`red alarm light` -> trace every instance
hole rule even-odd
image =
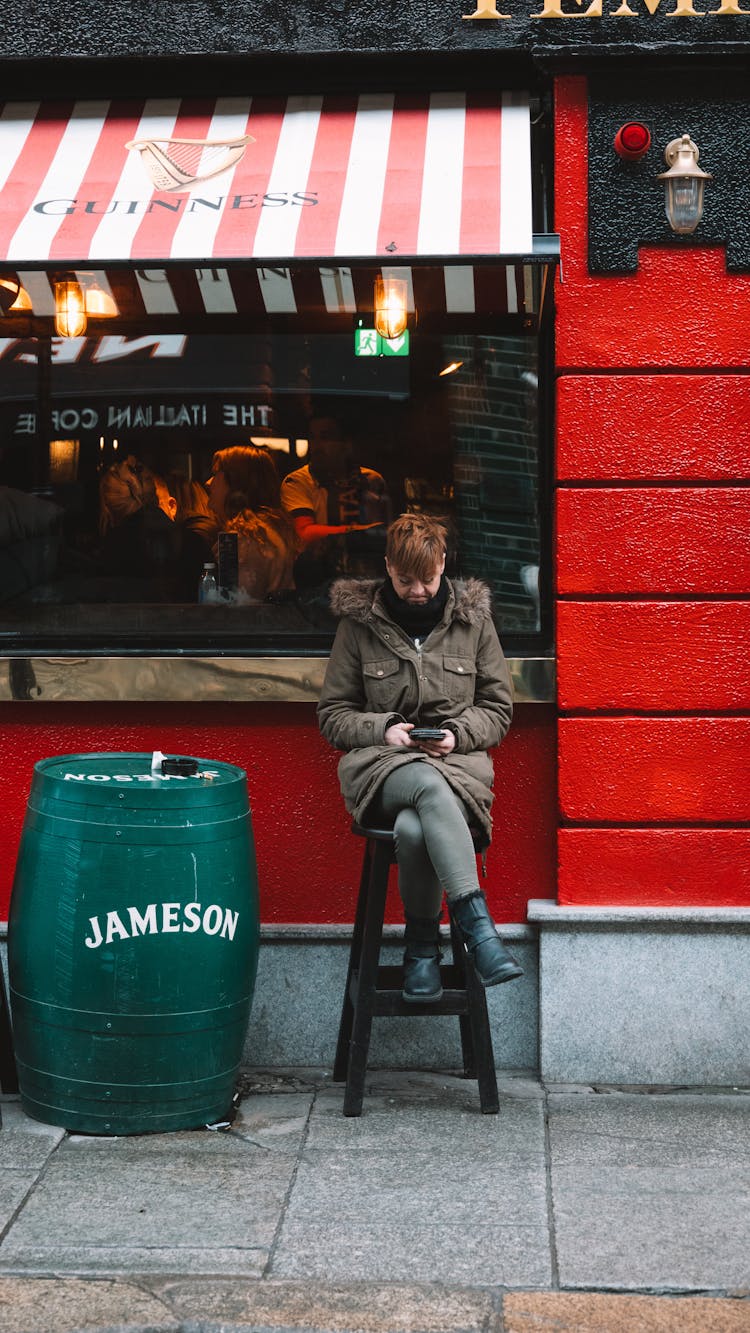
[[[650,131],[646,125],[640,122],[627,122],[618,129],[614,139],[614,149],[620,157],[627,160],[637,160],[644,156],[650,147],[651,141]]]

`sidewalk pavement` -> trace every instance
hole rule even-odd
[[[238,1115],[230,1129],[110,1138],[71,1134],[28,1119],[12,1096],[0,1099],[0,1333],[237,1333],[561,1333],[736,1333],[750,1329],[750,1089],[705,1091],[542,1086],[534,1076],[500,1074],[500,1115],[480,1115],[476,1082],[441,1073],[371,1072],[361,1119],[342,1117],[342,1090],[323,1069],[246,1072]]]

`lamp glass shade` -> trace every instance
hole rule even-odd
[[[83,290],[78,282],[65,280],[55,283],[55,330],[60,337],[79,337],[86,331],[87,319]]]
[[[2,275],[0,279],[0,313],[29,313],[32,309],[32,304],[28,293],[15,275]]]
[[[702,216],[705,179],[697,176],[674,176],[665,180],[665,211],[672,230],[678,234],[690,234],[695,231]]]
[[[380,336],[390,340],[403,334],[407,326],[408,285],[405,279],[389,278],[378,276],[375,280],[374,307],[374,317],[375,327]]]
[[[97,284],[93,283],[85,288],[85,307],[87,315],[96,318],[106,318],[115,317],[120,313],[113,297]]]

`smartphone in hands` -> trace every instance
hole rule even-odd
[[[445,737],[446,733],[445,729],[430,727],[422,727],[414,726],[409,734],[411,739],[418,741],[437,740],[441,740]]]

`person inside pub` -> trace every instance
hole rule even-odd
[[[308,427],[309,463],[285,476],[281,488],[281,502],[293,520],[302,551],[294,569],[298,587],[323,586],[339,573],[364,574],[373,572],[373,558],[380,565],[384,548],[384,528],[391,516],[391,507],[384,479],[380,473],[355,461],[351,435],[336,416],[322,414],[311,417]]]

